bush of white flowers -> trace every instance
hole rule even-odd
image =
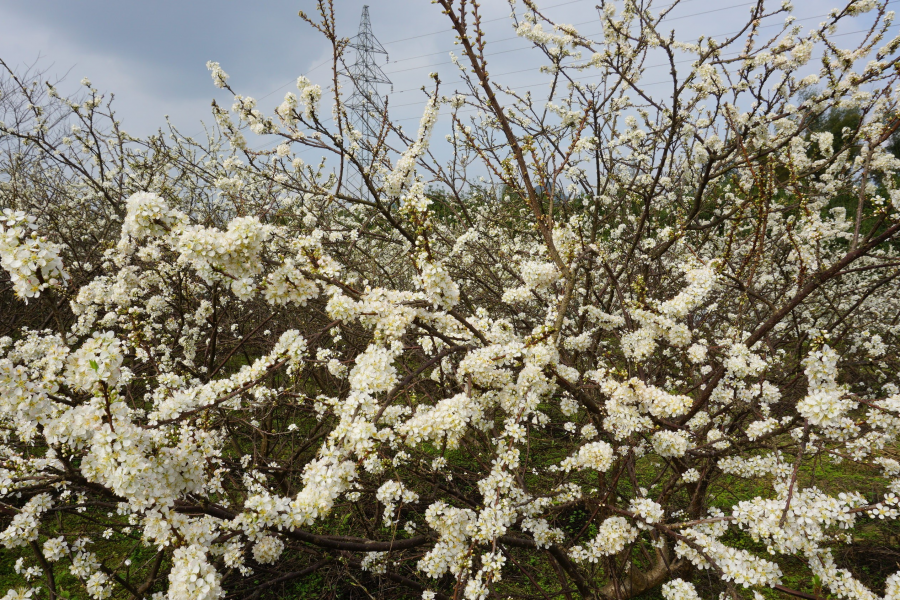
[[[318,18],[300,14],[333,44],[333,75],[317,83],[304,77],[271,115],[233,90],[222,65],[209,63],[214,85],[235,94],[232,111],[214,104],[215,128],[200,142],[171,128],[143,140],[124,133],[104,96],[87,81],[78,97],[64,97],[38,74],[6,68],[0,112],[0,561],[15,566],[5,598],[144,598],[180,600],[282,597],[454,598],[633,598],[649,592],[671,600],[706,598],[900,598],[894,523],[900,513],[900,161],[895,154],[900,115],[900,44],[886,0],[852,0],[806,32],[793,22],[790,4],[757,3],[743,30],[724,40],[677,41],[666,30],[668,12],[634,0],[600,3],[598,37],[550,21],[531,0],[512,5],[511,26],[544,54],[546,87],[522,93],[497,83],[490,74],[478,3],[437,0],[458,40],[461,87],[451,94],[435,75],[417,134],[409,135],[384,113],[375,138],[354,130],[337,84],[346,42],[336,36],[332,5],[320,0]],[[648,59],[670,66],[666,91],[642,80]],[[845,50],[835,31],[844,22],[867,25],[860,44]],[[280,140],[274,150],[251,150],[246,130]],[[431,140],[440,115],[451,122],[445,141]],[[295,153],[303,148],[326,157],[308,164]],[[858,559],[867,548],[881,557],[874,568]],[[363,190],[347,187],[352,172],[362,173]]]

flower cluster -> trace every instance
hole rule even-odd
[[[38,530],[41,514],[51,508],[53,504],[49,494],[40,494],[35,496],[14,516],[10,525],[0,535],[0,543],[9,549],[27,544],[38,539]]]
[[[691,584],[679,578],[677,578],[663,584],[662,589],[662,594],[665,600],[700,600],[700,597],[696,591],[695,587]]]
[[[631,526],[624,517],[617,516],[605,519],[598,528],[596,537],[592,539],[586,547],[578,546],[571,547],[570,554],[574,560],[581,561],[597,562],[602,557],[617,554],[622,551],[637,538],[639,532],[635,527]]]
[[[4,209],[0,224],[0,265],[10,276],[16,295],[25,300],[39,296],[42,291],[49,287],[65,285],[70,276],[64,270],[60,254],[60,247],[44,238],[37,235],[35,219],[20,211]]]
[[[224,593],[220,585],[220,576],[214,568],[209,563],[205,554],[201,548],[195,545],[176,549],[173,555],[173,565],[169,578],[169,586],[168,597],[172,600],[186,600],[190,599],[213,600],[222,597]]]
[[[138,192],[131,195],[126,202],[127,213],[122,225],[122,234],[130,236],[139,241],[147,237],[156,237],[164,235],[186,219],[185,215],[169,207],[165,201],[156,194],[148,192]]]
[[[416,502],[419,498],[418,494],[407,488],[401,483],[393,480],[384,483],[376,492],[376,498],[385,506],[383,519],[386,528],[392,525],[394,511],[398,503],[408,504]]]
[[[822,427],[834,427],[839,425],[844,414],[855,406],[853,402],[843,398],[846,391],[836,383],[838,354],[826,344],[819,350],[811,353],[804,362],[806,375],[809,381],[809,389],[805,398],[798,403],[797,408],[798,412],[812,424]]]

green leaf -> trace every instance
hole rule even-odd
[[[89,364],[92,369],[96,371],[98,371],[99,367],[97,362],[95,360],[91,359],[90,361],[89,359]]]

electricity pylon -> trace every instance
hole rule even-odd
[[[376,55],[381,54],[387,56],[387,52],[373,35],[369,15],[369,8],[366,4],[363,8],[358,34],[351,41],[349,47],[356,50],[356,62],[348,66],[346,72],[353,84],[353,91],[345,104],[350,114],[350,121],[354,128],[362,133],[363,137],[359,142],[360,147],[355,156],[365,170],[371,168],[373,159],[371,148],[379,132],[378,129],[386,109],[383,99],[378,94],[377,84],[392,84],[375,61]],[[355,170],[348,176],[348,188],[364,199],[370,196],[361,173]]]

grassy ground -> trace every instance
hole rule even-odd
[[[882,593],[886,576],[900,569],[900,527],[895,523],[862,517],[852,533],[853,541],[849,546],[834,548],[837,562],[877,593]],[[348,576],[346,570],[336,565],[271,590],[279,597],[301,600],[325,598],[343,599],[368,598],[416,598],[420,596],[366,574]],[[884,493],[886,482],[878,470],[847,462],[840,464],[820,461],[801,469],[798,481],[800,487],[816,486],[833,496],[843,491],[859,491],[872,501]],[[508,569],[500,594],[533,593],[535,582],[547,591],[560,589],[558,576],[543,553],[510,549],[508,565],[515,561],[529,573],[527,578],[517,568]],[[106,513],[84,514],[93,521],[95,531],[84,533],[98,541],[90,547],[103,559],[118,564],[128,558],[132,561],[132,569],[139,571],[153,558],[154,550],[136,543],[137,532],[131,532],[128,542],[120,531],[113,533],[114,539],[106,543],[100,535],[108,525]],[[710,489],[710,505],[728,511],[736,502],[758,496],[768,497],[773,494],[770,481],[723,476]],[[14,549],[0,549],[0,596],[9,588],[32,586],[14,571],[15,562],[25,556],[27,564],[34,564],[30,548],[26,546]],[[783,584],[801,592],[826,596],[801,560],[778,558],[784,572]],[[346,509],[336,513],[319,527],[322,533],[357,535],[354,513]],[[61,597],[75,599],[87,598],[83,588],[68,571],[67,565],[63,564],[54,569]],[[716,597],[721,586],[709,572],[696,570],[681,576],[696,584],[703,598]],[[767,557],[765,544],[754,541],[745,533],[732,527],[722,540],[728,544]],[[563,513],[555,524],[571,535],[577,534],[588,520],[589,513],[577,507]],[[551,446],[533,445],[530,460],[540,474],[544,465],[558,462],[565,452]],[[649,485],[649,478],[654,470],[651,464],[637,471],[640,485]],[[591,523],[582,534],[580,542],[591,539],[596,533],[596,524]],[[640,597],[644,600],[662,599],[657,588]],[[770,590],[762,593],[770,599],[788,598],[784,594]],[[448,453],[449,460],[465,460],[465,452]],[[120,586],[116,586],[116,597],[127,597]],[[620,491],[627,494],[630,484],[621,482]],[[378,528],[377,535],[390,536],[388,529]],[[259,572],[260,582],[269,575]],[[639,562],[643,559],[636,553],[634,558]],[[164,589],[159,583],[153,591]]]

